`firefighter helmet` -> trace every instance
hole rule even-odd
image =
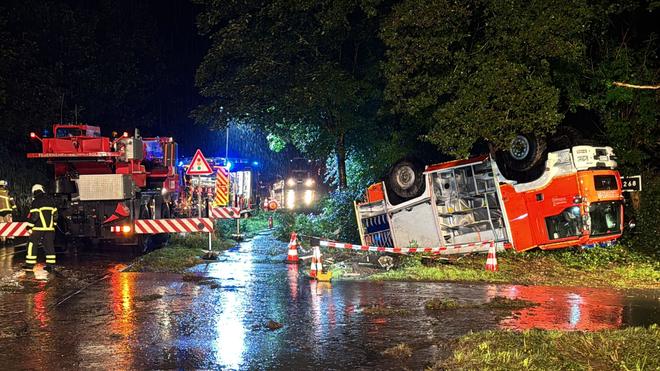
[[[45,193],[45,190],[43,185],[39,184],[36,184],[32,186],[32,192],[33,194],[39,191]]]
[[[7,187],[8,183],[6,180],[0,180],[0,187]]]

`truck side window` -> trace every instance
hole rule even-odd
[[[582,233],[582,219],[579,208],[580,207],[575,206],[564,209],[559,215],[547,217],[545,218],[548,235],[551,240],[576,236],[580,236]]]

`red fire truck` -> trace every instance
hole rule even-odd
[[[59,214],[58,228],[69,238],[86,238],[95,243],[102,240],[110,240],[119,244],[136,244],[144,242],[133,231],[134,219],[159,219],[170,218],[172,204],[178,196],[180,187],[178,174],[176,170],[177,145],[172,138],[142,138],[137,130],[133,137],[126,133],[113,139],[102,136],[98,126],[54,124],[52,138],[41,138],[32,132],[30,137],[41,142],[42,152],[27,154],[28,158],[46,159],[54,167],[54,196],[58,202]]]
[[[519,183],[506,179],[499,170],[496,162],[488,155],[469,159],[452,161],[428,166],[417,176],[421,188],[413,191],[414,197],[407,197],[406,188],[413,185],[416,175],[408,174],[410,167],[405,165],[400,172],[393,171],[398,183],[397,201],[393,202],[385,181],[368,187],[366,202],[355,205],[362,245],[390,247],[449,247],[441,253],[462,253],[488,250],[490,241],[494,241],[499,247],[512,247],[519,252],[535,248],[552,249],[612,242],[622,235],[623,201],[620,175],[616,169],[617,163],[611,147],[576,146],[571,148],[548,153],[545,170],[541,176],[531,182]]]

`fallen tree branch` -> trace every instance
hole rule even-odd
[[[652,90],[656,90],[660,89],[660,85],[637,85],[620,82],[616,82],[611,83],[615,86],[616,86],[635,89]]]

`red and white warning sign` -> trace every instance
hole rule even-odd
[[[209,218],[182,218],[178,219],[143,219],[135,220],[135,233],[138,234],[174,233],[199,232],[212,232],[214,228],[213,225],[213,221]]]
[[[191,161],[186,172],[187,175],[208,175],[213,174],[213,170],[204,156],[201,151],[202,150],[197,149],[197,150]]]
[[[28,228],[29,223],[25,222],[12,222],[10,223],[0,223],[0,237],[25,237],[29,236],[30,232]]]
[[[236,207],[217,207],[212,209],[211,216],[216,219],[236,219],[240,218],[240,208]]]

